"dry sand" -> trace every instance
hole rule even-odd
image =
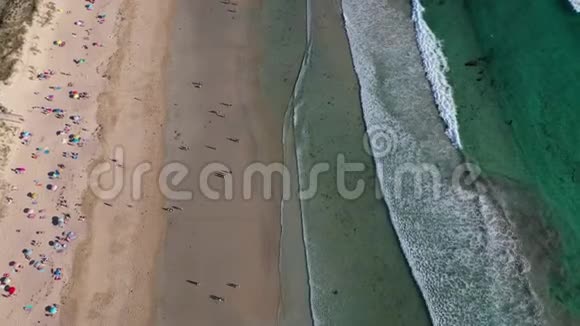
[[[86,10],[84,1],[62,0],[50,7],[48,0],[41,3],[41,13],[27,35],[21,60],[9,84],[1,88],[0,102],[16,115],[3,117],[13,126],[33,133],[30,145],[14,144],[3,175],[4,195],[14,198],[9,206],[4,198],[3,218],[0,222],[0,272],[10,272],[12,283],[18,287],[17,297],[1,298],[0,314],[7,325],[151,325],[157,322],[171,325],[274,325],[279,301],[278,271],[280,196],[276,192],[271,200],[261,199],[261,188],[254,188],[254,200],[241,199],[241,185],[235,188],[233,201],[212,201],[196,194],[195,201],[177,204],[186,210],[170,214],[166,245],[162,247],[168,216],[161,208],[166,204],[157,184],[160,169],[164,160],[181,159],[191,171],[185,187],[195,188],[198,173],[207,161],[219,161],[229,166],[239,182],[243,166],[255,161],[281,161],[280,123],[267,109],[260,99],[258,78],[259,48],[251,16],[259,8],[257,2],[246,0],[234,5],[217,1],[199,2],[179,1],[174,9],[172,1],[134,0],[97,0],[93,11]],[[89,172],[104,165],[121,173],[125,184],[116,198],[103,199],[88,190]],[[73,113],[82,115],[82,123],[71,127],[71,133],[79,133],[85,141],[83,148],[62,143],[66,135],[56,136]],[[75,231],[79,236],[63,253],[56,253],[48,244],[64,231]],[[151,170],[143,177],[141,199],[132,197],[131,176],[144,163],[151,165]],[[173,43],[174,59],[188,59],[186,66],[174,66],[165,74],[171,31],[185,48]],[[32,260],[43,254],[48,258],[45,272],[35,270],[21,254],[24,247],[33,249]],[[35,105],[66,109],[64,119],[42,113]],[[172,31],[171,17],[193,29],[193,33]],[[57,168],[57,164],[65,164],[61,180],[48,180],[47,173]],[[67,92],[73,89],[89,92],[90,99],[68,99]],[[51,216],[72,216],[62,229],[51,224]],[[52,304],[59,304],[59,313],[53,318],[45,316],[44,307]],[[184,108],[169,111],[169,126],[165,131],[166,104],[175,102]],[[36,74],[47,68],[56,72],[49,80],[37,81]],[[51,266],[63,268],[64,278],[55,282],[50,273]],[[122,148],[125,156],[115,163],[110,161],[115,148]],[[26,266],[17,274],[7,265],[12,260]],[[37,147],[50,147],[50,154],[38,153],[36,160],[31,157]],[[63,151],[80,153],[78,161],[62,157]],[[217,304],[208,298],[210,294],[225,296],[226,302]],[[36,218],[28,219],[22,210],[28,207],[36,210]],[[25,165],[27,173],[15,175],[8,169]],[[98,182],[109,185],[114,174],[108,172]],[[44,188],[49,181],[60,187],[53,193]],[[187,143],[191,151],[177,151],[178,142]],[[212,108],[227,113],[224,119],[209,112]],[[61,49],[51,43],[58,38],[67,42]],[[166,75],[171,81],[167,100],[164,84]],[[193,289],[186,279],[194,279],[202,283]],[[96,15],[106,13],[106,21],[99,25]],[[34,201],[25,195],[31,190],[39,195]],[[191,81],[203,81],[203,87],[196,90]],[[76,65],[72,60],[85,58],[87,63]],[[229,281],[240,285],[235,289],[225,286]],[[73,22],[82,19],[85,27],[74,26]],[[52,103],[43,98],[50,94],[56,95]],[[68,207],[56,205],[64,197]],[[104,47],[92,47],[91,42],[103,43]],[[239,138],[239,143],[228,141],[226,137]],[[33,305],[30,312],[22,310],[28,304]],[[61,90],[51,90],[48,86],[62,86]],[[179,130],[181,138],[175,138],[174,130]],[[220,102],[233,103],[220,108]],[[41,244],[35,246],[30,244],[33,239]],[[204,146],[216,146],[215,152]],[[161,250],[163,261],[157,260]]]
[[[133,167],[147,160],[153,164],[152,176],[162,160],[162,128],[164,119],[162,81],[167,34],[166,25],[170,10],[169,2],[139,1],[97,0],[93,11],[86,10],[84,1],[65,0],[52,5],[47,1],[41,3],[41,12],[27,35],[21,60],[9,85],[2,87],[0,101],[17,116],[22,115],[22,123],[9,123],[33,134],[29,145],[15,144],[3,175],[5,195],[14,199],[10,206],[3,197],[4,206],[0,230],[1,272],[8,272],[18,291],[15,297],[1,298],[0,313],[7,325],[121,325],[145,325],[151,317],[152,291],[154,262],[165,224],[159,210],[163,203],[152,177],[144,179],[144,199],[132,203],[129,195],[131,188],[126,186],[118,197],[107,202],[109,206],[86,190],[89,169],[102,162],[107,162],[113,147],[120,146],[125,149],[124,174],[130,175]],[[64,231],[74,231],[80,236],[62,253],[57,253],[48,243]],[[71,124],[71,133],[79,134],[86,140],[83,148],[61,143],[67,135],[55,133],[65,127],[65,123]],[[32,260],[38,260],[42,254],[48,258],[44,272],[34,269],[21,253],[24,248],[33,249]],[[64,119],[57,119],[53,114],[43,115],[38,106],[65,109]],[[61,228],[52,225],[52,216],[62,216],[66,213],[71,215],[70,221]],[[74,89],[89,92],[90,99],[69,99],[67,92]],[[58,164],[64,164],[61,180],[49,180],[46,173],[56,169]],[[52,318],[45,316],[45,306],[59,303],[59,314]],[[64,276],[59,282],[52,279],[50,268],[62,267]],[[50,68],[56,73],[48,80],[37,80],[36,74]],[[11,260],[24,265],[23,271],[14,272],[8,265]],[[68,117],[78,113],[84,118],[78,126],[71,123]],[[30,157],[37,147],[50,148],[50,154],[37,153],[39,158]],[[27,170],[25,174],[14,175],[9,169],[24,165]],[[28,219],[22,210],[27,207],[36,210],[36,217]],[[60,187],[52,193],[44,188],[50,182]],[[52,42],[59,39],[67,42],[65,47],[54,46]],[[107,15],[104,23],[100,24],[96,16],[103,13]],[[70,158],[71,151],[80,153],[78,161]],[[76,65],[72,60],[85,58],[87,63]],[[37,192],[37,199],[27,198],[27,192]],[[57,206],[57,201],[67,199],[67,207]],[[74,25],[75,20],[84,20],[84,27]],[[49,102],[43,97],[54,94],[54,100]],[[22,310],[25,305],[33,305],[30,312]],[[41,18],[52,16],[49,24]],[[102,43],[103,47],[93,46],[93,42]],[[66,159],[61,154],[66,151],[70,153]],[[48,86],[61,86],[59,91]],[[41,243],[33,247],[31,240]],[[73,87],[66,87],[69,82],[75,83]]]

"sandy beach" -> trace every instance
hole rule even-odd
[[[145,325],[152,317],[154,261],[163,233],[165,221],[159,211],[163,204],[154,177],[143,179],[143,198],[133,203],[129,187],[124,187],[121,193],[106,202],[87,189],[90,171],[104,163],[127,174],[140,162],[151,162],[153,171],[158,170],[162,159],[162,132],[164,112],[162,72],[166,49],[167,20],[170,10],[169,3],[125,1],[72,1],[40,2],[37,17],[27,33],[21,56],[13,76],[1,90],[0,101],[17,121],[14,125],[15,140],[3,174],[4,190],[1,235],[2,272],[13,289],[14,295],[1,298],[0,313],[9,325],[88,325],[117,324]],[[124,151],[124,159],[111,162],[112,149],[120,146]],[[103,186],[109,182],[112,173],[103,177]]]
[[[26,38],[15,72],[0,93],[0,101],[11,113],[3,117],[13,140],[4,173],[3,217],[0,230],[4,280],[14,287],[0,305],[0,313],[10,324],[67,325],[181,325],[195,321],[204,325],[276,325],[279,297],[278,263],[280,226],[280,196],[276,182],[272,199],[262,199],[262,187],[254,187],[252,200],[243,200],[241,183],[234,191],[234,200],[214,201],[196,193],[193,201],[181,202],[166,201],[157,182],[164,162],[181,161],[190,171],[188,178],[176,188],[197,190],[199,172],[208,162],[222,162],[240,182],[244,167],[254,162],[282,162],[281,134],[282,114],[269,110],[260,95],[259,72],[260,50],[251,17],[262,9],[257,1],[199,3],[122,0],[69,1],[43,2]],[[145,172],[139,183],[134,183],[135,170]],[[219,178],[214,177],[209,184],[219,188]],[[226,299],[220,305],[213,295]]]

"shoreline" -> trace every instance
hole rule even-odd
[[[263,3],[260,15],[261,24],[260,28],[263,34],[263,49],[264,53],[260,76],[261,91],[270,110],[284,122],[280,126],[282,133],[283,163],[288,169],[291,180],[291,199],[282,198],[280,216],[280,243],[278,268],[280,277],[280,300],[277,313],[279,326],[313,325],[309,297],[309,291],[302,223],[298,198],[298,175],[292,123],[293,118],[289,116],[292,109],[291,100],[300,71],[306,45],[306,9],[307,5],[305,0],[293,2],[277,0]]]
[[[296,151],[301,189],[306,190],[311,185],[310,172],[315,172],[319,163],[328,164],[330,169],[317,176],[315,197],[300,201],[306,247],[308,275],[310,284],[310,302],[314,324],[350,325],[358,323],[372,325],[388,320],[394,324],[430,325],[429,316],[402,252],[389,218],[389,209],[377,193],[377,173],[372,155],[368,151],[368,132],[360,102],[364,87],[359,89],[352,52],[356,45],[351,48],[344,22],[348,24],[351,17],[343,16],[344,5],[329,1],[309,1],[308,16],[308,46],[303,68],[293,101]],[[342,176],[346,190],[337,184],[344,165],[341,159],[348,163],[357,162],[357,168]],[[378,73],[369,69],[368,75]]]

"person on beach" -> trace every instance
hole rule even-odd
[[[5,273],[0,279],[0,285],[5,286],[9,285],[11,283],[11,279],[8,277],[11,276],[7,273]]]
[[[62,279],[62,269],[60,268],[56,268],[53,272],[53,279],[57,281]]]
[[[23,265],[15,261],[11,261],[9,264],[10,267],[12,267],[12,270],[17,273],[21,271],[24,267]]]
[[[18,167],[11,170],[16,174],[21,174],[25,173],[26,169],[27,168],[22,167]]]
[[[54,132],[58,125],[54,126],[54,121],[51,116],[61,119],[65,119],[65,121],[56,121],[57,125],[63,122],[68,122],[63,129],[58,131],[56,135],[66,134],[64,143],[59,146],[63,147],[66,146],[68,140],[70,145],[83,146],[87,140],[92,140],[92,138],[81,138],[80,134],[86,135],[80,131],[70,138],[68,138],[72,128],[76,129],[75,125],[82,125],[90,122],[87,120],[82,120],[81,115],[75,114],[78,108],[75,107],[71,108],[71,114],[67,114],[63,109],[45,106],[34,106],[32,112],[36,115],[51,121],[54,129],[50,129],[50,134],[46,133],[42,127],[39,130],[34,129],[35,134],[38,131],[39,135],[34,137],[36,151],[26,152],[24,157],[28,160],[32,159],[38,161],[33,161],[30,172],[35,174],[40,171],[41,176],[45,178],[47,172],[49,180],[56,180],[58,184],[44,184],[45,179],[40,178],[33,180],[34,184],[34,188],[40,187],[52,191],[59,191],[58,199],[50,202],[35,201],[39,197],[37,193],[26,188],[26,186],[22,186],[22,191],[13,196],[19,199],[16,203],[20,205],[39,205],[33,208],[24,208],[24,213],[18,217],[25,216],[31,219],[36,217],[35,212],[37,207],[47,207],[56,204],[57,214],[61,214],[65,217],[59,220],[58,226],[63,227],[72,218],[70,214],[61,212],[62,207],[68,208],[68,204],[66,198],[69,194],[63,191],[68,184],[61,184],[57,181],[61,178],[61,173],[66,165],[58,163],[58,169],[53,170],[54,166],[45,167],[48,164],[54,165],[59,159],[58,155],[48,162],[44,156],[50,154],[50,150],[45,145],[51,144],[49,140],[45,140],[45,138],[54,137]],[[10,261],[8,265],[11,267],[10,273],[17,273],[23,270],[26,264],[28,266],[25,272],[27,277],[31,266],[38,271],[42,272],[49,269],[52,278],[56,281],[62,280],[65,270],[61,267],[50,268],[62,262],[58,261],[53,261],[46,256],[37,252],[33,254],[33,249],[42,248],[45,241],[58,253],[64,252],[67,248],[78,236],[75,232],[67,230],[51,241],[43,236],[46,231],[35,231],[36,239],[24,238],[24,245],[31,246],[34,248],[24,248],[21,252],[26,260],[23,265],[15,261]],[[42,81],[52,79],[51,81],[40,88],[35,89],[34,94],[38,95],[35,99],[44,104],[48,104],[43,101],[55,102],[60,101],[66,93],[56,97],[63,90],[65,83],[69,88],[64,91],[69,91],[69,97],[73,99],[90,99],[89,93],[85,91],[81,92],[75,90],[71,90],[74,85],[73,82],[63,78],[73,78],[64,76],[72,76],[71,74],[59,70],[64,67],[55,67],[56,71],[51,69],[47,69],[39,73],[40,69],[33,72],[30,79]],[[0,283],[5,292],[2,296],[7,297],[17,296],[17,288],[10,283],[14,281],[10,279],[9,274],[4,274],[0,279]],[[78,37],[83,36],[84,32],[76,29],[79,27],[85,27],[85,21],[81,20],[74,20],[74,26],[70,26],[70,21],[68,21],[68,27],[77,31],[73,33],[73,37]],[[53,317],[57,314],[60,307],[56,304],[51,304],[45,307],[46,316]],[[86,44],[81,47],[88,51],[90,44],[94,47],[103,47],[102,43],[94,42],[87,37],[84,37],[80,44]],[[20,135],[20,141],[25,145],[30,145],[32,138],[32,133],[28,131],[23,131]],[[79,53],[74,57],[73,62],[78,65],[87,63],[88,53],[83,54]],[[18,302],[25,312],[31,312],[33,308],[32,302]],[[79,157],[79,152],[62,152],[64,158],[71,158],[76,161]],[[96,17],[96,22],[102,24],[106,22],[107,15],[104,13],[99,13]],[[23,174],[28,170],[23,166],[18,166],[11,169],[15,174]],[[86,0],[86,9],[91,10],[95,9],[95,0]],[[54,40],[53,44],[60,48],[64,47],[68,44],[63,40]],[[22,232],[21,236],[26,236],[30,229],[23,228],[15,230],[18,233]],[[36,290],[27,289],[19,296],[27,297]],[[6,195],[5,199],[8,204],[14,203],[14,198]],[[39,218],[45,218],[44,209],[38,209]],[[21,182],[31,183],[30,177],[19,178]],[[83,29],[90,37],[92,28],[84,29]],[[39,285],[34,282],[27,282],[27,288],[33,285]],[[23,206],[15,208],[18,212],[22,212]],[[58,150],[57,145],[50,145],[53,150]],[[76,173],[75,166],[73,161],[72,172]],[[85,220],[85,216],[80,216],[79,221]],[[61,136],[56,139],[59,143],[62,141]],[[43,191],[40,196],[47,196]],[[86,24],[91,26],[92,20]],[[81,129],[85,132],[89,131],[84,128]],[[64,10],[56,9],[60,12],[64,12]],[[80,211],[75,209],[76,213],[80,213]],[[75,49],[80,51],[75,44]],[[47,86],[50,91],[45,91]],[[66,121],[68,116],[71,121]],[[73,13],[70,10],[65,13]],[[57,50],[55,47],[49,50]],[[18,190],[15,186],[12,190]],[[72,201],[78,200],[73,197]],[[35,222],[33,221],[28,221],[24,223]],[[20,120],[24,122],[24,117]],[[13,275],[17,278],[19,275]]]

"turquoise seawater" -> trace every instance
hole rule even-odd
[[[522,254],[523,250],[505,202],[496,187],[486,179],[476,178],[482,173],[476,166],[468,163],[454,145],[459,145],[452,97],[440,71],[446,66],[433,36],[422,20],[420,3],[416,1],[396,0],[386,2],[378,0],[365,1],[343,0],[344,17],[356,73],[358,78],[364,119],[371,143],[378,176],[390,217],[409,265],[426,303],[433,323],[437,325],[539,325],[546,324],[541,303],[530,283],[530,264]]]
[[[549,209],[541,215],[543,222],[557,235],[557,245],[549,248],[550,257],[544,259],[543,264],[550,264],[549,289],[551,300],[562,305],[576,318],[580,316],[580,220],[580,152],[577,147],[580,136],[580,97],[577,92],[580,85],[580,15],[576,14],[567,0],[508,1],[484,0],[422,0],[426,8],[427,21],[443,44],[444,52],[449,61],[449,76],[458,106],[460,132],[466,154],[479,163],[487,174],[511,180],[536,191]],[[534,240],[547,246],[554,240],[538,235]]]

